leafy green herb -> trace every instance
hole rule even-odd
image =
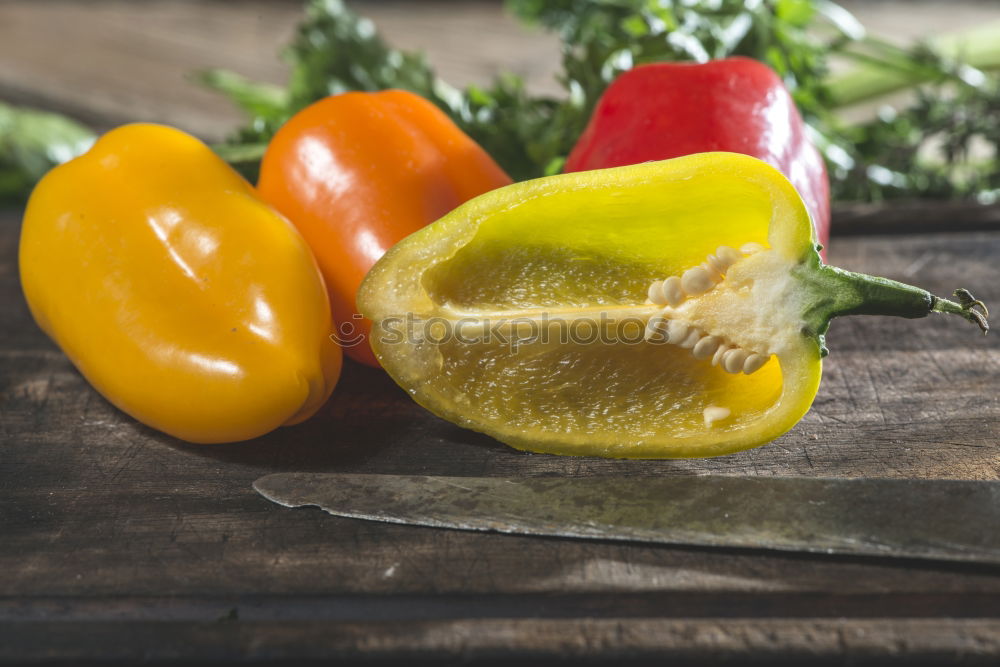
[[[421,54],[391,49],[378,34],[373,23],[348,9],[341,0],[313,0],[306,5],[305,18],[283,55],[291,70],[287,89],[255,82],[226,70],[212,69],[199,73],[198,78],[202,83],[222,93],[248,114],[250,122],[236,133],[229,142],[217,148],[218,152],[248,174],[253,174],[270,138],[289,117],[311,103],[326,96],[352,90],[375,91],[390,88],[400,88],[412,91],[450,110],[447,100],[457,101],[460,95],[437,78]]]
[[[94,135],[88,129],[61,115],[30,109],[17,108],[0,103],[0,202],[22,201],[37,181],[52,167],[76,156],[87,150],[94,140]]]
[[[259,85],[231,74],[213,70],[203,75],[202,80],[231,98],[251,115],[251,122],[234,137],[233,144],[263,145],[289,116],[320,97],[349,90],[376,90],[393,87],[412,91],[433,101],[492,155],[515,179],[521,180],[557,171],[584,127],[601,93],[618,74],[641,62],[702,60],[744,54],[767,62],[782,75],[809,116],[824,116],[827,96],[821,82],[826,73],[825,51],[858,36],[860,28],[830,3],[799,0],[687,2],[666,0],[508,0],[509,9],[524,20],[557,31],[563,41],[563,84],[567,94],[560,98],[530,95],[519,78],[505,73],[487,87],[470,87],[460,91],[440,80],[421,55],[392,49],[378,35],[372,23],[351,11],[339,0],[313,0],[307,5],[306,18],[285,55],[292,68],[285,104],[272,107],[246,103],[259,99]],[[827,37],[819,42],[808,30],[821,26]]]
[[[847,130],[853,149],[847,168],[835,166],[833,170],[834,195],[838,198],[871,201],[912,197],[976,199],[982,203],[1000,202],[1000,166],[996,151],[1000,143],[1000,89],[995,81],[985,81],[976,85],[952,80],[917,90],[916,102],[901,113],[885,106],[876,120]]]

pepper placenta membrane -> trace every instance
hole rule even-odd
[[[702,63],[657,63],[638,66],[620,75],[601,96],[586,128],[568,158],[564,171],[572,172],[628,165],[710,151],[736,152],[756,157],[774,166],[790,180],[803,199],[815,226],[820,244],[827,244],[830,224],[829,183],[822,157],[808,139],[805,125],[793,101],[777,74],[759,61],[738,57]]]
[[[473,197],[511,182],[493,160],[431,103],[409,92],[394,90],[377,93],[352,92],[325,98],[296,114],[276,134],[263,157],[258,192],[297,226],[315,253],[324,276],[338,334],[348,356],[377,367],[366,337],[371,324],[356,314],[355,295],[364,275],[392,245]]]
[[[421,404],[441,416],[522,449],[549,453],[658,458],[720,455],[762,444],[787,431],[807,412],[819,386],[825,334],[831,317],[861,312],[919,318],[934,312],[955,313],[986,328],[984,307],[963,291],[957,301],[940,299],[918,288],[825,266],[819,257],[814,229],[801,198],[784,175],[758,159],[733,153],[706,153],[659,162],[556,176],[517,184],[480,196],[395,246],[371,271],[358,294],[362,312],[374,321],[373,347],[385,370]]]
[[[342,354],[330,337],[331,317],[322,278],[307,245],[292,225],[257,197],[251,186],[200,141],[176,129],[137,123],[114,130],[102,137],[89,152],[49,172],[32,193],[24,218],[20,247],[21,282],[34,318],[94,387],[112,403],[145,424],[190,442],[209,443],[245,440],[308,418],[326,401],[339,376]]]

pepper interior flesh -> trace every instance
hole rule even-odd
[[[634,458],[664,458],[720,455],[766,443],[792,427],[808,410],[819,386],[824,333],[832,316],[864,311],[918,318],[935,310],[960,314],[973,321],[982,316],[972,297],[955,304],[915,288],[822,265],[801,198],[782,175],[758,159],[727,153],[708,153],[660,162],[528,181],[483,195],[401,242],[371,271],[358,295],[363,313],[377,323],[371,342],[382,365],[422,406],[461,425],[487,433],[515,447],[540,452]]]

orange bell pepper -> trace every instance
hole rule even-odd
[[[293,222],[311,246],[325,278],[338,337],[352,359],[379,367],[367,341],[371,323],[358,314],[354,296],[368,270],[397,242],[474,197],[512,182],[486,153],[433,104],[409,92],[393,90],[376,93],[351,92],[325,98],[297,113],[276,133],[263,158],[258,186],[259,195]]]

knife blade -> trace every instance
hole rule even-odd
[[[700,477],[495,478],[306,473],[280,473],[258,478],[253,487],[266,498],[288,507],[317,506],[331,514],[350,518],[464,530],[695,546],[774,550],[1000,564],[1000,482],[938,480]]]

